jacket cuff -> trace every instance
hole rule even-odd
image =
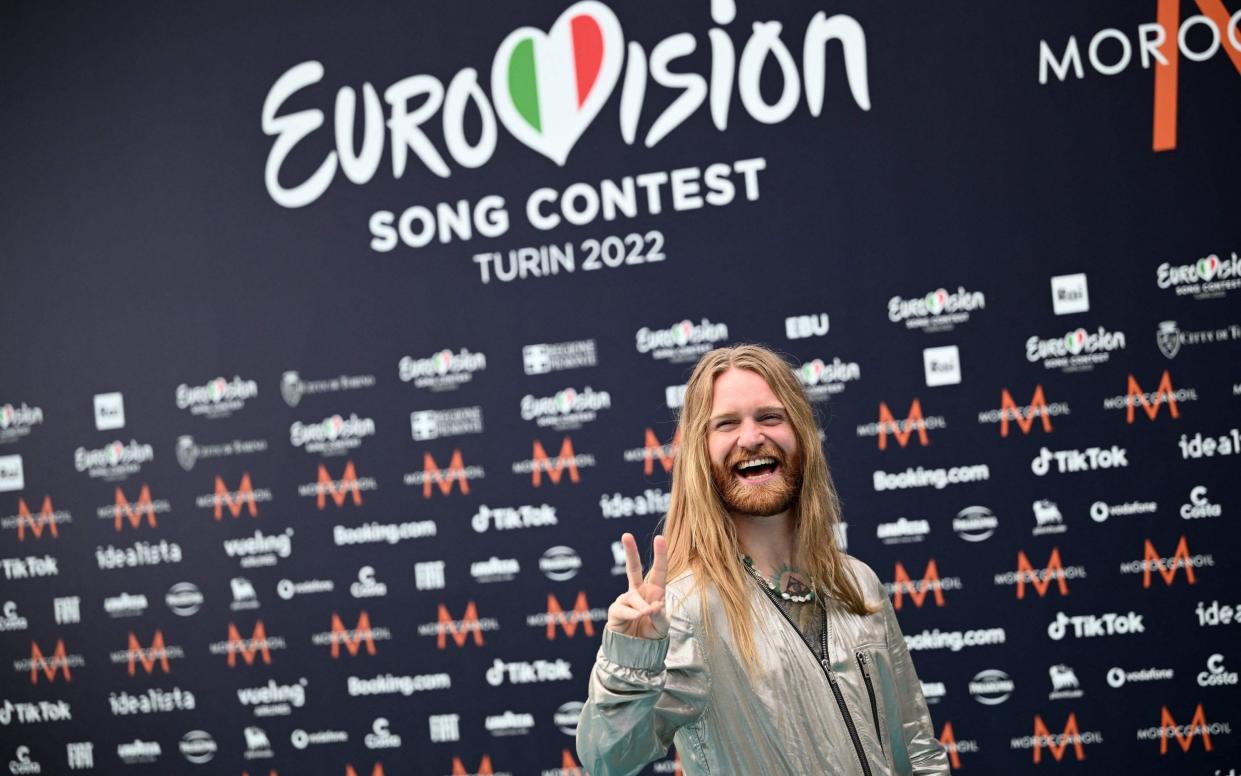
[[[620,666],[655,673],[663,671],[670,640],[666,637],[659,639],[647,639],[623,635],[605,627],[602,642],[602,653],[605,658]]]

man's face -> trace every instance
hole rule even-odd
[[[714,482],[726,508],[733,513],[762,516],[776,515],[790,507],[800,487],[802,456],[786,410],[763,378],[756,373],[732,367],[715,379],[707,438]]]

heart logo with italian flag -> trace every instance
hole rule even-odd
[[[218,402],[224,397],[228,383],[224,378],[218,377],[211,383],[210,392],[210,397],[213,402]]]
[[[7,428],[14,423],[15,411],[11,404],[7,404],[0,408],[0,428]]]
[[[1217,256],[1213,254],[1205,258],[1199,260],[1196,265],[1197,274],[1205,281],[1209,281],[1214,278],[1219,268],[1220,262]]]
[[[804,364],[801,369],[803,383],[810,385],[817,385],[825,370],[825,364],[820,358]]]
[[[523,27],[510,33],[497,49],[492,68],[492,100],[501,122],[516,139],[563,166],[573,146],[598,113],[611,94],[620,74],[624,45],[620,24],[611,10],[596,0],[584,0],[569,7],[546,32],[533,27]]]
[[[557,393],[555,398],[557,407],[562,414],[566,414],[571,411],[576,401],[577,394],[575,388],[567,388]]]
[[[433,366],[436,372],[441,376],[446,374],[450,368],[453,360],[453,355],[450,350],[446,349],[433,355],[432,360]]]
[[[1065,338],[1066,346],[1070,353],[1075,355],[1081,353],[1084,348],[1087,337],[1087,332],[1083,329],[1079,329],[1069,333]]]
[[[113,442],[107,449],[107,458],[110,465],[116,466],[122,461],[125,448],[123,443],[118,440]]]
[[[341,415],[335,415],[323,421],[323,431],[328,438],[333,440],[338,438],[344,423]]]
[[[688,344],[693,334],[693,324],[688,320],[684,320],[678,324],[674,325],[673,330],[674,338],[678,346],[684,346]]]
[[[929,311],[934,315],[939,315],[945,309],[948,296],[947,290],[941,288],[927,295],[926,300],[926,304]]]

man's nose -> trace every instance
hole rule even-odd
[[[761,426],[752,419],[744,419],[741,423],[740,434],[738,440],[738,445],[744,449],[749,450],[753,450],[762,446],[765,441],[765,435],[763,434]]]

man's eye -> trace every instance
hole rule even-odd
[[[727,420],[722,420],[717,422],[716,427],[718,429],[723,429],[735,425],[736,421],[731,419]]]

